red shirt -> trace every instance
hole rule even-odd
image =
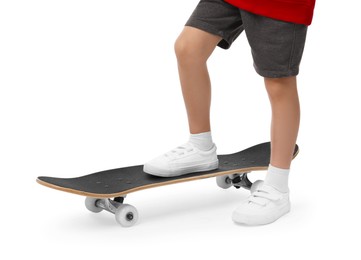
[[[312,21],[313,16],[313,12],[315,4],[315,0],[224,0],[224,1],[241,9],[260,15],[276,19],[294,23],[301,24],[310,25]]]

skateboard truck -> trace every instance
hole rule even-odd
[[[252,186],[252,182],[248,179],[247,174],[250,172],[244,172],[242,173],[238,173],[230,175],[217,176],[216,178],[217,184],[218,186],[224,189],[227,189],[233,186],[238,189],[242,187],[243,188],[250,190]]]
[[[235,178],[231,179],[231,181],[234,187],[238,189],[242,187],[243,188],[250,190],[252,186],[252,182],[249,180],[247,176],[248,172],[247,172],[240,175],[237,174],[237,176]]]
[[[138,218],[138,213],[137,209],[133,206],[128,204],[123,204],[126,195],[120,197],[115,197],[114,199],[106,198],[105,199],[99,198],[87,197],[85,201],[85,205],[88,210],[95,213],[98,213],[104,210],[114,214],[116,220],[121,226],[125,227],[129,227],[133,225],[137,222]]]

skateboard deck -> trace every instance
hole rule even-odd
[[[139,165],[108,170],[73,178],[63,178],[39,176],[36,182],[50,188],[85,196],[87,197],[86,202],[86,206],[90,211],[97,212],[104,209],[113,213],[116,215],[116,219],[122,226],[130,226],[134,224],[138,215],[134,207],[123,203],[125,196],[130,193],[150,188],[183,182],[213,177],[217,177],[217,185],[225,189],[231,186],[238,188],[242,187],[250,189],[252,184],[247,177],[247,173],[254,171],[267,170],[270,160],[270,143],[268,142],[253,146],[237,153],[218,155],[219,165],[217,169],[209,171],[192,173],[176,177],[158,177],[147,174],[143,171],[143,165]],[[296,144],[294,152],[294,158],[297,156],[299,149]],[[114,200],[109,199],[114,197]]]

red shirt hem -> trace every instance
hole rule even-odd
[[[301,24],[310,25],[312,22],[314,6],[315,6],[315,0],[223,0],[226,2],[241,9],[260,15],[276,19],[294,23]]]

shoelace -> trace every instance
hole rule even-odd
[[[184,144],[186,145],[179,146],[168,152],[164,154],[164,156],[173,158],[181,156],[194,150],[194,148],[188,144]]]
[[[252,193],[248,199],[248,202],[257,204],[261,206],[266,206],[269,201],[276,201],[281,199],[283,195],[279,194],[275,194],[274,190],[270,187],[265,185],[262,185],[262,186],[253,193]]]

